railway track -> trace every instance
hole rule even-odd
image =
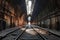
[[[12,28],[4,30],[0,32],[0,39],[4,38],[5,37],[9,34],[21,28],[14,27],[16,28]]]
[[[39,36],[40,38],[41,36],[42,40],[46,40],[48,39],[39,33],[32,27],[32,28]]]
[[[27,29],[26,27],[23,31],[21,30],[20,29],[13,32],[9,34],[2,38],[0,39],[3,40],[47,40],[39,34],[36,30],[33,29],[35,28],[29,28]],[[26,32],[28,29],[30,29],[30,33],[32,30],[33,33],[31,34],[30,34]],[[36,33],[34,36],[33,32],[34,33]]]
[[[35,28],[31,28],[31,29],[32,30],[27,30],[30,29],[30,28],[29,28],[25,30],[25,31],[29,31],[33,34],[27,34],[29,33],[25,32],[17,39],[20,40],[48,40],[45,38],[35,30],[33,29]],[[37,33],[35,35],[30,31],[34,31],[32,32]]]
[[[33,28],[35,31],[38,32],[42,38],[43,37],[45,40],[60,40],[60,36],[56,36],[55,33],[52,34],[50,31],[44,29],[39,27],[39,26],[38,29],[43,30],[41,31],[42,32],[44,33],[44,31],[47,32],[47,34],[43,34],[42,36],[41,33],[39,33],[40,32],[35,30],[35,28]],[[44,31],[43,31],[44,30]]]
[[[18,39],[23,33],[26,29],[26,27],[24,30],[20,30],[20,29],[13,32],[9,34],[2,38],[0,39],[3,40],[18,40]]]
[[[34,27],[28,28],[27,27],[26,28],[22,28],[12,32],[4,37],[0,39],[0,40],[50,40],[51,37],[49,37],[49,35],[48,36],[46,35],[45,37],[44,35],[40,34]],[[48,37],[50,38],[48,39]],[[52,36],[52,37],[54,37]],[[53,39],[53,38],[52,38]]]

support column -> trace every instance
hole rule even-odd
[[[10,16],[10,27],[12,27],[12,16]]]

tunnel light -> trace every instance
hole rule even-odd
[[[32,7],[32,1],[30,0],[25,0],[26,3],[27,15],[31,15],[32,13],[32,9],[31,11]]]
[[[28,26],[30,29],[31,25],[31,22],[28,22]]]
[[[35,1],[36,0],[25,0],[27,12],[27,15],[32,15],[33,9],[34,9]]]
[[[28,19],[28,25],[30,28],[31,25],[31,21],[30,23],[31,19],[31,16],[29,16]]]
[[[28,26],[29,25],[32,23],[28,22]]]
[[[30,20],[31,22],[31,17],[28,15],[32,15],[33,10],[34,8],[35,0],[31,1],[33,0],[25,0],[27,12],[28,19],[28,23],[27,23],[29,26],[29,28],[31,24]]]
[[[31,13],[31,11],[32,1],[28,1],[27,10],[27,15],[30,15]]]
[[[29,15],[28,20],[29,21],[31,21],[31,17]]]
[[[32,1],[28,1],[28,4],[30,8],[32,4]]]

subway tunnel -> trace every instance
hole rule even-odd
[[[0,0],[0,39],[3,40],[60,40],[60,0]]]

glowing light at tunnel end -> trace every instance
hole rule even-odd
[[[27,17],[28,21],[28,23],[27,23],[29,26],[30,28],[31,22],[31,17],[34,6],[33,7],[34,3],[33,5],[32,0],[25,0],[27,12],[28,19]],[[30,15],[30,16],[29,17],[29,15]]]

